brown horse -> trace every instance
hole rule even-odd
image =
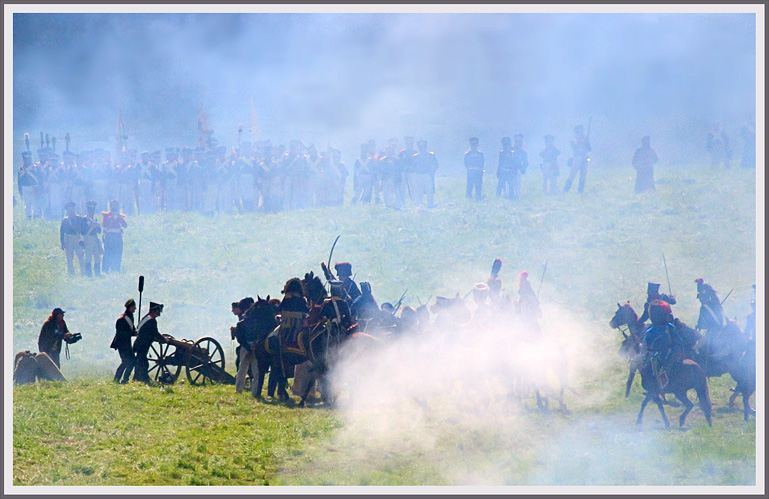
[[[685,409],[679,418],[679,426],[683,426],[686,417],[694,405],[688,398],[687,393],[690,389],[696,389],[700,406],[704,413],[709,426],[712,426],[711,415],[712,406],[705,374],[701,367],[694,361],[687,359],[667,366],[669,382],[663,387],[660,386],[659,381],[652,368],[650,355],[643,353],[644,365],[639,369],[642,380],[642,386],[647,390],[637,420],[637,425],[641,424],[644,410],[649,401],[654,401],[657,405],[664,421],[666,428],[670,428],[660,396],[665,393],[672,393],[684,404]]]
[[[277,326],[277,322],[274,309],[270,302],[269,294],[266,299],[261,299],[258,295],[256,301],[245,313],[243,319],[237,324],[236,328],[242,328],[246,330],[245,335],[254,338],[254,355],[257,361],[258,371],[256,379],[251,381],[257,383],[257,400],[261,400],[261,395],[265,376],[270,366],[270,355],[265,348],[265,341],[267,337]],[[272,396],[275,391],[277,378],[272,374],[268,386],[268,394]]]
[[[646,328],[645,322],[641,322],[629,301],[622,305],[617,302],[618,310],[609,322],[611,328],[618,329],[623,334],[624,338],[619,351],[620,355],[628,359],[629,363],[629,373],[626,385],[625,397],[628,398],[635,374],[641,367],[638,361],[641,348],[641,339]],[[622,329],[622,325],[627,327],[627,333]]]

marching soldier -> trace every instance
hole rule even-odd
[[[568,177],[564,186],[564,192],[568,192],[577,173],[579,173],[578,193],[583,193],[585,184],[587,169],[590,160],[589,153],[591,149],[589,137],[585,135],[583,125],[577,125],[574,129],[574,138],[571,142],[571,146],[573,154],[568,163],[570,168],[570,172]]]
[[[473,190],[475,190],[475,199],[478,200],[482,199],[482,182],[484,170],[484,154],[478,150],[479,139],[476,137],[469,138],[470,148],[464,155],[464,165],[467,171],[466,197],[471,199]]]
[[[162,313],[164,305],[152,302],[150,302],[149,312],[141,320],[137,328],[137,338],[134,342],[133,351],[136,360],[134,376],[134,381],[150,382],[148,371],[150,366],[147,357],[150,347],[153,342],[166,343],[165,338],[159,333],[157,323],[157,318]]]
[[[125,302],[125,311],[117,320],[115,326],[116,332],[112,342],[110,348],[117,350],[120,356],[121,360],[114,377],[114,382],[125,384],[129,381],[131,373],[136,365],[136,359],[132,349],[131,338],[138,335],[134,320],[134,314],[136,310],[136,301],[132,298]]]
[[[437,159],[432,151],[427,151],[427,140],[420,140],[417,144],[419,152],[413,155],[411,162],[412,176],[412,181],[410,185],[412,199],[418,207],[421,205],[423,195],[426,195],[428,208],[434,208],[434,175],[438,167]]]
[[[554,146],[554,137],[550,134],[544,136],[545,143],[545,147],[540,153],[542,161],[540,165],[543,176],[543,192],[546,194],[556,194],[556,179],[559,174],[559,171],[557,159],[561,152]]]
[[[104,230],[104,253],[102,269],[103,273],[116,272],[120,272],[123,248],[123,241],[122,237],[123,229],[128,226],[124,215],[120,210],[120,202],[114,199],[109,202],[110,207],[110,211],[102,211],[103,218],[102,223]]]
[[[25,214],[28,219],[32,219],[35,215],[39,216],[42,215],[35,210],[37,203],[37,189],[38,185],[41,181],[39,168],[32,164],[32,154],[28,151],[23,151],[22,156],[23,162],[18,171],[18,189],[20,196],[24,203],[25,207]]]
[[[85,219],[75,214],[75,203],[70,201],[64,206],[67,214],[62,220],[60,227],[60,240],[61,248],[65,253],[67,262],[67,266],[69,275],[74,275],[74,270],[73,257],[77,256],[81,273],[87,276],[83,259],[84,255],[84,244],[82,241],[82,237],[85,231]]]
[[[92,276],[92,262],[93,264],[93,274],[98,278],[101,274],[101,256],[104,252],[99,235],[101,232],[101,227],[98,222],[95,215],[96,201],[90,201],[86,203],[87,209],[87,214],[83,217],[85,227],[83,239],[84,243],[85,263],[85,272],[88,277]]]

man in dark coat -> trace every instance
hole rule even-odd
[[[497,198],[504,194],[509,200],[512,196],[513,189],[512,184],[515,168],[513,162],[513,156],[512,141],[508,136],[501,139],[502,149],[499,154],[498,169],[497,173],[498,181],[496,192]]]
[[[357,285],[352,278],[351,264],[347,262],[338,262],[334,267],[337,273],[338,280],[342,282],[343,289],[347,296],[346,299],[350,305],[361,293]]]
[[[74,335],[69,332],[63,317],[66,312],[58,307],[53,309],[51,314],[43,325],[40,332],[38,340],[38,348],[40,353],[46,353],[53,361],[60,368],[60,357],[62,341],[69,343],[74,339]]]
[[[654,165],[659,161],[656,152],[650,146],[650,137],[645,135],[642,139],[642,143],[640,148],[636,149],[632,162],[633,167],[637,173],[635,184],[635,192],[637,193],[649,190],[655,190],[654,175]]]
[[[647,285],[647,299],[644,305],[644,311],[639,320],[642,322],[649,320],[649,304],[655,300],[661,300],[671,305],[676,305],[676,298],[672,295],[667,295],[659,293],[660,284],[649,282]]]
[[[121,363],[118,367],[114,377],[114,382],[119,382],[125,384],[129,381],[131,373],[136,365],[136,360],[132,349],[131,338],[138,335],[134,321],[134,314],[136,310],[136,304],[133,298],[125,302],[125,311],[117,320],[115,326],[116,332],[110,348],[117,350],[121,359]]]
[[[653,300],[649,306],[652,325],[645,332],[642,341],[645,350],[652,355],[652,369],[662,388],[667,384],[667,376],[665,372],[672,363],[683,361],[684,343],[673,322],[673,317],[669,304],[661,300]]]
[[[464,165],[467,170],[466,197],[471,198],[474,189],[476,201],[482,199],[482,182],[485,162],[483,153],[478,150],[479,139],[476,137],[469,138],[470,148],[464,155]]]
[[[150,309],[148,313],[140,322],[137,329],[137,338],[134,343],[133,347],[133,351],[136,357],[136,362],[134,376],[134,381],[150,382],[148,371],[149,367],[147,356],[150,347],[153,342],[166,343],[165,338],[159,333],[157,325],[157,318],[162,312],[163,308],[163,304],[150,302]]]

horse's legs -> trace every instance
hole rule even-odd
[[[647,393],[644,398],[642,402],[641,408],[637,418],[636,424],[639,425],[642,423],[642,418],[644,410],[650,399],[650,395],[651,394]]]
[[[730,409],[734,407],[734,402],[741,392],[740,388],[741,386],[739,382],[738,382],[734,389],[732,389],[732,394],[729,399],[728,405]]]
[[[266,363],[266,359],[261,359],[257,361],[258,370],[257,368],[257,372],[256,387],[252,392],[255,398],[260,401],[262,400],[262,393],[267,367]],[[252,380],[252,384],[255,382]]]
[[[625,397],[628,398],[634,378],[635,374],[635,370],[634,368],[630,369],[630,370],[627,382],[626,387]]]
[[[659,395],[655,396],[655,401],[661,414],[663,420],[665,424],[666,429],[670,429],[670,425],[665,413],[662,400],[661,399]]]
[[[309,377],[305,386],[299,403],[299,407],[305,407],[306,400],[313,387],[315,382],[318,378],[315,369],[310,369],[308,373]]]
[[[535,392],[537,403],[538,408],[542,409],[541,410],[546,412],[548,409],[548,402],[547,397],[543,397],[541,396],[539,388],[535,388]]]
[[[683,427],[686,417],[693,407],[694,405],[688,398],[686,391],[681,390],[683,391],[675,393],[675,396],[683,403],[685,408],[684,412],[680,415],[679,420],[679,426]]]

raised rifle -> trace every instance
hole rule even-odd
[[[392,315],[396,315],[395,314],[400,307],[405,296],[408,290],[406,290],[402,295],[396,305],[393,310]]]

